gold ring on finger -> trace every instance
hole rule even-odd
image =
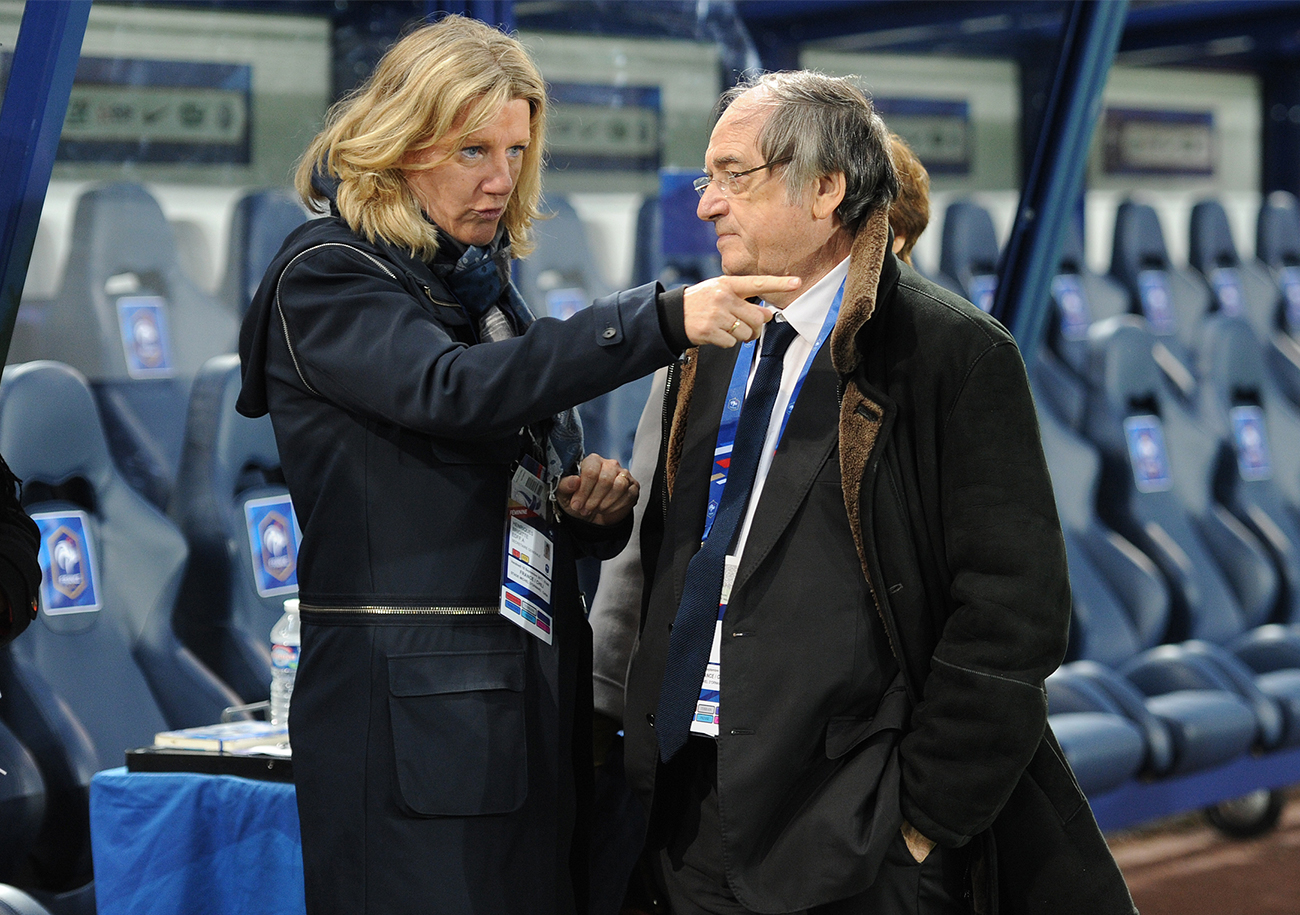
[[[736,319],[729,329],[728,333],[734,334],[736,330],[742,323],[740,319]]]

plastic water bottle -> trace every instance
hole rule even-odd
[[[270,722],[276,725],[287,725],[291,698],[299,659],[300,641],[299,601],[296,597],[284,601],[285,612],[270,632],[272,668],[272,679],[270,689]]]

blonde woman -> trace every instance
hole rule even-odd
[[[639,486],[617,462],[586,454],[570,408],[673,361],[691,343],[729,344],[754,338],[769,312],[744,300],[797,282],[780,278],[723,278],[670,294],[653,284],[604,298],[568,320],[534,319],[509,283],[510,258],[526,253],[538,206],[546,101],[542,78],[520,43],[478,22],[454,16],[414,31],[391,48],[363,88],[337,105],[302,159],[296,182],[303,199],[325,215],[294,231],[269,269],[242,328],[242,413],[271,415],[286,479],[304,532],[299,567],[303,647],[290,719],[309,914],[326,913],[566,913],[582,910],[586,882],[581,803],[590,774],[590,637],[576,581],[575,554],[613,555],[626,539]],[[555,508],[521,535],[536,549],[529,570],[507,555],[508,496],[533,486]],[[505,614],[503,573],[527,579],[547,618]]]

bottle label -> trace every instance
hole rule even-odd
[[[288,669],[296,671],[298,664],[300,647],[280,644],[273,644],[271,651],[272,667],[279,669]]]

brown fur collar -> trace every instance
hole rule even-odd
[[[883,209],[875,212],[860,229],[852,245],[850,267],[840,314],[830,338],[832,363],[840,377],[847,378],[856,367],[859,358],[855,344],[857,334],[874,313],[878,285],[885,254],[889,244],[888,211]],[[685,436],[685,427],[693,392],[696,366],[699,356],[698,347],[686,351],[680,371],[677,399],[666,452],[666,484],[671,498]],[[865,444],[868,454],[875,439],[873,434]],[[856,522],[856,506],[850,504],[850,515]],[[865,464],[865,455],[855,455],[854,465],[860,460]],[[841,421],[841,438],[846,429]]]

